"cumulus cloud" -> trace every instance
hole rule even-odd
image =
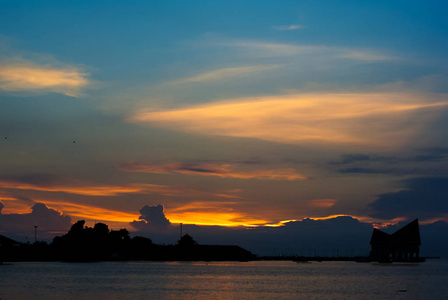
[[[139,211],[141,215],[139,217],[140,222],[135,220],[129,224],[140,231],[144,231],[156,229],[164,228],[168,227],[171,223],[166,217],[164,213],[164,206],[160,205],[155,205],[151,206],[147,205],[143,206]]]
[[[35,203],[31,209],[31,213],[15,214],[2,214],[1,212],[4,207],[3,203],[0,202],[0,227],[3,232],[14,233],[18,233],[26,231],[31,232],[34,230],[34,226],[38,226],[39,230],[54,231],[61,231],[68,230],[71,225],[71,218],[59,211],[48,207],[43,203]]]
[[[130,172],[155,173],[178,173],[190,175],[215,176],[225,178],[251,179],[270,180],[283,180],[290,181],[302,179],[306,179],[306,177],[298,173],[295,169],[289,168],[264,169],[254,170],[238,170],[236,166],[229,164],[197,164],[181,163],[159,164],[160,165],[152,164],[143,164],[131,163],[129,164],[124,164],[119,167],[122,170]]]
[[[72,66],[64,66],[60,67],[49,65],[41,65],[30,61],[19,59],[21,60],[8,61],[0,62],[0,89],[8,91],[21,91],[44,92],[52,92],[64,94],[68,96],[77,97],[81,96],[81,90],[89,84],[88,74],[76,67]]]
[[[447,199],[448,191],[448,178],[442,177],[424,177],[422,178],[415,178],[403,181],[404,188],[397,192],[388,193],[380,195],[370,206],[373,210],[371,216],[385,219],[391,219],[403,217],[406,219],[415,219],[413,218],[425,219],[448,218],[448,203]]]
[[[417,95],[393,93],[365,94],[304,94],[242,98],[183,108],[161,111],[140,110],[130,117],[128,121],[199,134],[252,138],[281,143],[290,144],[317,143],[366,146],[377,146],[383,149],[400,146],[404,144],[427,125],[426,119],[436,117],[440,110],[448,107],[448,100],[429,103],[427,99]],[[419,118],[415,117],[420,112]]]

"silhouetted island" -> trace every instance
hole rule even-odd
[[[75,262],[98,261],[127,260],[172,261],[247,261],[256,259],[255,255],[239,246],[231,245],[200,245],[188,234],[183,235],[175,245],[162,245],[154,244],[151,239],[138,236],[130,238],[129,233],[126,229],[110,230],[105,223],[97,223],[93,228],[84,226],[85,221],[81,220],[72,225],[68,233],[54,238],[51,244],[43,242],[36,242],[32,244],[22,244],[6,237],[0,236],[0,261],[70,261]]]

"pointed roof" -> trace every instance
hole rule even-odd
[[[372,236],[370,242],[371,245],[375,244],[376,245],[384,245],[390,242],[390,235],[380,230],[375,228],[372,234]]]
[[[421,241],[420,236],[418,219],[415,219],[415,220],[405,226],[399,230],[392,234],[394,241],[401,243],[409,243],[421,245]]]
[[[377,229],[374,229],[370,242],[371,245],[375,245],[377,246],[394,244],[407,245],[417,245],[415,244],[421,245],[421,241],[420,236],[418,219],[414,220],[405,226],[394,233],[393,234],[389,234]]]

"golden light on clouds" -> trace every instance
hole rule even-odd
[[[70,96],[75,97],[80,96],[80,89],[88,85],[87,74],[73,67],[65,68],[56,68],[47,66],[43,66],[28,62],[29,63],[20,64],[0,65],[0,89],[11,91],[41,91],[61,93]]]
[[[155,173],[178,173],[190,175],[211,176],[215,176],[223,178],[254,179],[267,180],[282,180],[291,181],[295,180],[306,179],[306,177],[298,173],[295,169],[291,168],[259,169],[261,170],[239,170],[235,165],[227,164],[195,164],[175,163],[155,165],[156,164],[138,164],[134,163],[132,164],[125,164],[118,167],[122,170],[130,172]]]
[[[21,201],[15,198],[6,196],[1,196],[0,194],[0,203],[4,203],[4,206],[0,211],[1,214],[21,214],[30,213],[31,211],[30,203],[29,202]]]
[[[138,213],[133,213],[135,214],[100,207],[91,205],[73,203],[70,202],[47,200],[42,201],[51,207],[63,212],[65,215],[69,215],[76,219],[88,219],[95,220],[103,222],[113,222],[128,223],[138,218]]]
[[[161,111],[139,111],[129,118],[130,122],[135,122],[198,134],[251,138],[280,143],[293,144],[308,144],[312,143],[327,144],[392,147],[403,144],[424,126],[426,119],[422,114],[417,119],[414,114],[424,109],[444,108],[448,106],[448,101],[429,103],[423,98],[409,94],[391,93],[379,93],[377,94],[305,94],[243,98],[177,109]]]

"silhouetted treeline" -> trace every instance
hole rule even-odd
[[[137,236],[131,239],[126,229],[110,230],[106,224],[98,223],[92,228],[84,226],[85,221],[79,221],[73,225],[68,233],[54,238],[51,244],[40,242],[32,244],[11,244],[0,246],[0,261],[97,261],[120,260],[184,261],[193,261],[197,260],[212,261],[222,260],[244,261],[256,259],[254,255],[248,251],[238,246],[204,245],[199,245],[190,235],[185,235],[174,245],[161,245],[155,244],[148,238]]]

